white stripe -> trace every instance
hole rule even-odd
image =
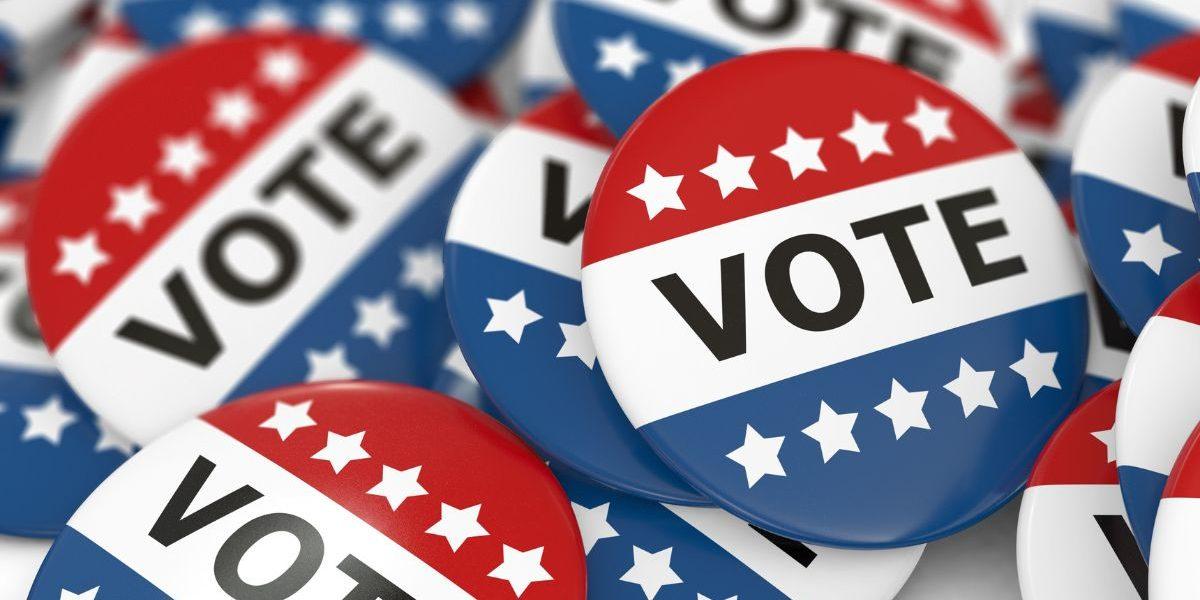
[[[529,264],[571,279],[579,280],[583,235],[578,235],[568,246],[542,236],[545,168],[548,160],[554,159],[567,165],[567,213],[574,211],[590,197],[607,159],[609,151],[533,127],[517,125],[505,130],[473,168],[458,197],[447,232],[447,241],[464,244]]]
[[[1155,13],[1162,18],[1174,21],[1183,26],[1200,26],[1200,0],[1119,0],[1125,9],[1140,9]]]
[[[1073,173],[1091,175],[1141,192],[1188,211],[1194,212],[1186,181],[1174,175],[1174,156],[1172,146],[1170,108],[1172,101],[1186,106],[1192,95],[1192,83],[1143,69],[1132,68],[1120,75],[1094,104],[1084,123],[1073,165]]]
[[[775,210],[609,258],[584,268],[584,300],[596,346],[610,384],[632,422],[638,427],[736,394],[889,347],[1014,311],[1085,292],[1082,271],[1058,208],[1024,156],[1015,151],[898,178]],[[818,233],[834,238],[854,254],[867,288],[864,306],[851,323],[829,332],[804,332],[781,317],[768,296],[762,268],[774,245],[801,233]],[[720,259],[744,253],[747,290],[747,355],[718,362],[652,284],[652,279],[676,272],[719,320]],[[999,203],[967,213],[970,224],[1003,217],[1010,235],[982,243],[981,252],[987,262],[1022,255],[1027,273],[971,288],[934,201],[991,186]],[[920,204],[924,205],[930,220],[907,229],[935,297],[912,305],[887,246],[880,237],[856,241],[848,223]],[[794,262],[791,273],[803,300],[815,310],[828,310],[837,300],[837,283],[824,260],[807,253]]]
[[[763,536],[738,519],[719,509],[677,506],[662,505],[721,547],[789,598],[837,598],[841,600],[868,600],[893,597],[909,577],[922,553],[924,545],[888,550],[848,550],[809,546],[818,555],[811,565],[805,568]]]
[[[267,140],[143,258],[76,327],[56,350],[55,357],[75,389],[89,390],[89,399],[125,434],[142,443],[212,406],[224,397],[360,256],[410,210],[477,139],[474,128],[435,87],[397,63],[373,54],[363,54]],[[325,182],[336,182],[334,189],[355,213],[353,219],[339,232],[293,191],[286,191],[269,204],[258,201],[258,189],[270,174],[292,156],[304,140],[323,140],[322,127],[350,98],[365,93],[372,101],[357,128],[383,114],[393,117],[392,137],[410,133],[422,139],[422,154],[388,186],[378,183],[347,162],[343,155],[322,142],[312,170]],[[201,249],[212,231],[236,213],[261,214],[285,225],[300,249],[301,267],[285,292],[273,299],[256,304],[232,303],[209,281],[201,264]],[[163,289],[164,280],[181,268],[223,343],[224,351],[206,370],[116,337],[114,332],[132,315],[186,332]],[[258,265],[245,254],[238,267],[272,273],[274,258]],[[111,381],[124,382],[115,390]]]
[[[1183,145],[1183,153],[1186,172],[1191,174],[1200,172],[1200,84],[1193,91],[1185,117]]]
[[[351,554],[415,597],[433,599],[467,599],[471,597],[445,577],[355,515],[272,462],[205,422],[195,419],[139,453],[113,475],[87,500],[68,524],[173,598],[215,598],[227,595],[218,587],[212,568],[218,550],[234,532],[253,519],[266,514],[285,513],[305,519],[319,531],[324,544],[324,560],[315,577],[292,598],[296,600],[344,598],[355,582],[337,569],[337,565]],[[147,535],[179,484],[200,455],[216,466],[189,509],[187,515],[248,484],[264,496],[166,548]],[[254,558],[248,553],[239,570],[247,582],[265,582],[283,572],[296,555],[296,545],[288,549],[266,537],[259,545],[280,552]],[[363,502],[384,501],[364,496]],[[274,536],[292,542],[291,535]]]
[[[15,320],[19,317],[21,306],[27,299],[26,277],[24,253],[20,251],[0,250],[0,272],[7,274],[8,280],[0,286],[0,368],[10,368],[27,370],[44,374],[52,374],[57,372],[52,360],[41,342],[34,343],[18,334],[15,328]]]
[[[1169,473],[1180,451],[1200,417],[1200,402],[1196,402],[1196,393],[1200,388],[1200,371],[1194,364],[1196,349],[1200,347],[1200,326],[1171,318],[1154,317],[1146,325],[1132,351],[1119,393],[1115,425],[1118,460],[1118,465],[1137,467],[1165,475]]]
[[[554,30],[550,0],[534,0],[527,26],[521,37],[522,78],[526,83],[536,85],[548,85],[565,87],[570,85],[570,78],[564,65],[557,46]]]
[[[1161,501],[1156,518],[1150,559],[1149,586],[1153,600],[1195,600],[1200,589],[1200,569],[1196,569],[1196,557],[1200,555],[1200,499],[1188,498],[1166,498]]]
[[[883,18],[881,27],[859,26],[852,51],[885,59],[894,55],[899,31],[913,31],[950,45],[955,51],[955,58],[950,63],[943,84],[970,99],[978,108],[997,120],[1004,117],[1010,93],[1004,57],[970,35],[888,2],[870,2],[850,0],[845,4]],[[670,2],[630,2],[626,0],[572,0],[578,3],[592,5],[640,19],[664,28],[703,39],[719,46],[747,53],[782,47],[829,47],[842,19],[822,2],[805,2],[794,27],[790,31],[769,35],[754,32],[738,25],[714,8],[720,4],[709,0],[674,0]],[[684,60],[687,56],[655,56],[655,61]]]
[[[1125,515],[1119,487],[1115,485],[1046,485],[1029,488],[1024,494],[1017,531],[1017,556],[1023,600],[1059,600],[1065,598],[1138,598],[1137,593],[1119,560],[1096,521],[1094,515]]]
[[[1035,5],[1035,14],[1061,19],[1067,22],[1103,33],[1114,32],[1116,27],[1113,6],[1113,0],[1033,0]]]
[[[41,564],[51,545],[50,540],[30,539],[0,536],[0,580],[3,584],[0,588],[0,600],[27,600],[36,575]]]

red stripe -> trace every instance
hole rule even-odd
[[[1077,408],[1059,428],[1047,443],[1037,461],[1029,479],[1028,487],[1044,485],[1116,485],[1119,481],[1115,462],[1109,463],[1106,445],[1091,434],[1111,430],[1115,420],[1116,406],[1120,382],[1118,381],[1104,388]]]
[[[1192,86],[1200,77],[1200,61],[1196,60],[1200,53],[1200,36],[1189,36],[1160,47],[1145,55],[1137,61],[1137,65],[1180,80],[1188,86]]]
[[[30,289],[47,345],[54,350],[95,305],[203,199],[291,115],[361,52],[358,47],[349,43],[300,34],[282,35],[242,35],[171,51],[136,72],[97,101],[67,134],[43,176],[41,194],[29,244]],[[162,211],[150,218],[141,232],[107,221],[111,185],[132,185],[148,179]],[[189,184],[158,170],[163,138],[199,132],[213,161]],[[211,97],[216,90],[249,89],[260,109],[260,117],[241,137],[207,126]],[[98,232],[101,249],[112,257],[110,263],[96,270],[87,286],[71,276],[52,273],[59,258],[58,239],[79,237],[90,231]],[[305,59],[308,76],[290,94],[262,84],[257,77],[259,58],[263,52],[284,47],[296,49]]]
[[[991,10],[983,0],[961,0],[957,2],[936,2],[932,0],[885,0],[903,8],[920,14],[928,19],[960,32],[965,36],[972,37],[986,45],[994,52],[999,53],[1004,49],[1005,43]],[[945,8],[955,4],[958,8]]]
[[[595,116],[576,90],[571,89],[560,93],[544,101],[520,118],[519,123],[540,128],[586,143],[611,148],[616,145],[617,141]]]
[[[969,103],[943,87],[908,70],[872,58],[840,52],[790,49],[759,53],[727,61],[691,78],[644,113],[621,141],[603,173],[592,202],[585,233],[583,260],[585,266],[623,253],[783,207],[950,164],[1015,149],[1014,142]],[[664,176],[685,175],[679,192],[687,210],[665,210],[650,221],[644,204],[627,192],[642,183],[647,164]],[[714,162],[719,144],[737,156],[756,156],[751,172],[758,190],[740,189],[724,200],[715,181],[699,172]],[[770,154],[784,143],[789,126],[804,138],[824,138],[821,155],[828,172],[808,171],[794,181],[786,162]],[[917,130],[903,121],[915,111],[918,96],[937,107],[952,108],[950,126],[957,136],[956,142],[938,141],[926,149]],[[861,163],[854,146],[839,136],[851,127],[854,110],[871,121],[891,124],[886,137],[894,155],[875,155]]]
[[[513,598],[509,582],[486,576],[501,563],[503,543],[522,551],[545,546],[541,564],[555,580],[531,584],[521,600],[555,600],[584,598],[585,569],[582,545],[569,502],[546,466],[509,431],[475,409],[433,392],[397,385],[355,382],[291,387],[252,396],[208,413],[204,419],[313,487],[453,581],[476,598]],[[454,553],[445,538],[424,532],[440,520],[442,502],[461,509],[482,503],[479,522],[491,535],[469,539]],[[419,482],[429,494],[406,499],[394,513],[384,498],[365,494],[381,480],[382,464],[402,470],[421,465]],[[325,447],[328,430],[345,436],[366,430],[362,445],[372,458],[351,462],[337,475],[328,462],[310,458]],[[276,431],[258,426],[274,414],[275,401],[292,404],[314,400],[309,415],[318,425],[297,430],[283,442]]]
[[[1156,312],[1155,316],[1167,317],[1188,322],[1193,324],[1200,325],[1200,274],[1192,277],[1173,292]]]
[[[1163,493],[1163,498],[1200,498],[1200,425],[1198,425],[1188,439],[1175,463]]]

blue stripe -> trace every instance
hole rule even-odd
[[[102,588],[97,595],[97,600],[171,600],[169,596],[150,583],[129,567],[74,529],[67,527],[55,542],[43,564],[29,596],[29,600],[60,600],[64,590],[79,594],[97,587]],[[209,568],[202,565],[180,565],[184,568]]]
[[[1123,500],[1132,530],[1144,556],[1150,556],[1151,543],[1158,507],[1169,476],[1133,466],[1118,466],[1118,473]]]
[[[950,535],[986,517],[1019,491],[1045,441],[1076,404],[1084,368],[1087,331],[1085,296],[1078,295],[1004,315],[903,344],[755,389],[645,425],[640,430],[697,489],[740,517],[782,535],[823,545],[863,548],[892,547],[922,543]],[[725,456],[742,444],[747,423],[765,437],[786,436],[779,458],[788,476],[766,476],[749,490],[743,468]],[[821,400],[838,413],[859,413],[853,431],[861,453],[841,452],[824,464],[818,443],[801,431],[817,420]],[[895,378],[910,391],[929,391],[923,410],[932,430],[911,429],[897,441],[891,421],[874,408],[889,397],[891,379]],[[991,389],[999,409],[980,407],[965,419],[960,399],[942,387],[958,376],[960,356],[978,371],[994,371]],[[1026,337],[1042,352],[1059,352],[1054,369],[1062,389],[1043,388],[1031,400],[1025,379],[1009,367],[1021,358]]]
[[[556,357],[565,342],[559,323],[577,325],[584,322],[581,282],[456,242],[446,248],[447,294],[452,321],[465,357],[501,415],[528,441],[553,460],[622,491],[655,500],[692,505],[710,503],[664,465],[629,422],[612,393],[598,363],[590,370],[576,357]],[[519,345],[504,332],[483,332],[492,315],[487,299],[508,299],[525,289],[527,306],[543,318],[525,328]]]
[[[1136,332],[1140,332],[1154,312],[1172,291],[1200,270],[1200,221],[1195,213],[1126,187],[1091,175],[1075,175],[1074,180],[1073,206],[1078,230],[1084,252],[1097,280],[1123,320]],[[1164,240],[1181,252],[1163,261],[1160,275],[1156,274],[1144,264],[1122,260],[1130,245],[1123,230],[1145,232],[1156,225],[1161,225]]]
[[[223,401],[229,401],[264,390],[305,381],[309,367],[306,353],[310,350],[325,352],[337,345],[344,347],[348,361],[358,372],[359,378],[404,383],[429,388],[453,339],[442,295],[431,299],[417,289],[401,285],[402,249],[441,248],[451,205],[466,174],[482,150],[479,145],[465,152],[453,163],[427,196],[417,201],[414,210],[399,221],[347,273],[343,274],[308,312],[259,362]],[[371,338],[352,334],[358,314],[354,302],[359,298],[375,299],[384,293],[392,293],[397,310],[407,318],[408,327],[395,334],[387,348],[382,348]]]
[[[1166,43],[1190,34],[1193,30],[1184,23],[1172,19],[1153,10],[1130,6],[1122,2],[1117,9],[1117,16],[1120,27],[1120,40],[1122,54],[1131,61],[1136,59]]]

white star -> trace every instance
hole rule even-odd
[[[260,58],[259,71],[259,77],[266,83],[284,92],[289,92],[306,76],[307,66],[303,59],[293,48],[282,48],[265,51]]]
[[[410,0],[399,0],[388,3],[384,8],[384,26],[390,34],[399,37],[414,37],[424,33],[427,23],[427,17],[422,6]]]
[[[253,11],[248,20],[248,28],[260,31],[277,31],[289,29],[294,26],[294,20],[290,12],[282,6],[274,2],[268,2],[261,5]]]
[[[520,343],[525,327],[541,319],[541,315],[529,309],[526,304],[525,291],[521,290],[507,300],[488,298],[487,302],[493,315],[485,327],[484,332],[493,332],[502,331],[508,334],[515,342]]]
[[[632,33],[627,33],[616,39],[601,38],[597,40],[597,47],[600,54],[596,67],[599,72],[614,71],[624,78],[629,80],[633,79],[638,68],[649,61],[649,55],[638,46],[635,38]]]
[[[84,592],[76,593],[71,592],[64,588],[61,588],[60,595],[60,600],[96,600],[100,587],[98,586]]]
[[[418,480],[422,466],[417,466],[402,471],[383,465],[381,481],[368,491],[368,495],[382,496],[386,499],[393,511],[397,510],[405,500],[412,497],[423,496],[428,493]]]
[[[632,547],[634,564],[627,572],[620,577],[620,581],[639,585],[648,600],[652,600],[664,586],[682,583],[682,579],[671,569],[670,564],[673,547],[669,547],[656,553],[649,553],[636,545]]]
[[[371,457],[362,447],[365,430],[349,436],[342,436],[330,430],[327,434],[327,441],[326,446],[311,457],[312,459],[328,461],[336,474],[343,470],[347,464],[355,460],[367,459]]]
[[[111,207],[106,217],[109,222],[126,224],[133,232],[140,232],[147,218],[160,211],[160,204],[152,195],[149,180],[142,180],[129,187],[115,185],[110,188]]]
[[[453,552],[457,551],[468,538],[489,536],[491,534],[479,524],[478,520],[481,509],[481,503],[464,509],[458,509],[446,503],[441,503],[441,519],[427,530],[426,533],[444,537],[449,544]]]
[[[38,407],[28,407],[23,409],[22,413],[26,421],[26,427],[21,437],[21,441],[28,441],[40,438],[44,439],[53,445],[58,445],[61,441],[63,430],[78,420],[78,415],[64,409],[59,396],[51,396],[44,404]]]
[[[564,337],[564,342],[557,355],[558,358],[568,357],[576,357],[589,369],[593,369],[596,362],[596,354],[587,321],[578,325],[560,323],[560,329]]]
[[[927,430],[931,429],[923,410],[928,391],[909,392],[894,378],[891,383],[891,393],[888,399],[876,406],[876,410],[889,418],[892,422],[896,439],[900,439],[909,429],[914,427]]]
[[[325,352],[314,350],[307,350],[306,355],[309,366],[309,370],[306,378],[307,382],[340,380],[358,378],[358,371],[346,360],[345,349],[343,345],[337,344]]]
[[[661,176],[652,166],[646,165],[643,183],[627,191],[631,195],[645,203],[649,220],[655,218],[662,210],[667,209],[685,210],[685,207],[679,195],[678,190],[682,182],[683,175],[673,176]]]
[[[1117,457],[1116,452],[1114,430],[1111,428],[1103,431],[1092,432],[1091,436],[1098,440],[1105,445],[1106,451],[1107,463],[1114,463]]]
[[[99,432],[98,440],[94,448],[94,452],[99,453],[114,450],[126,456],[133,455],[135,444],[117,432],[106,422],[102,420],[97,420],[96,425]]]
[[[750,170],[755,158],[754,156],[735,156],[722,146],[718,145],[716,161],[703,169],[701,173],[717,181],[723,200],[739,188],[757,190],[757,186],[750,174]]]
[[[424,295],[431,299],[435,299],[441,291],[444,275],[441,249],[434,244],[423,248],[405,248],[401,253],[401,257],[404,263],[400,286],[419,289]]]
[[[515,595],[519,598],[531,583],[554,580],[552,576],[542,567],[541,562],[545,547],[540,547],[522,552],[505,544],[502,545],[503,557],[502,563],[488,574],[489,577],[505,580],[509,582]]]
[[[693,76],[703,71],[706,66],[703,60],[700,56],[693,56],[685,61],[666,60],[665,65],[668,75],[667,90],[671,90]]]
[[[990,388],[995,371],[976,371],[961,357],[958,377],[945,385],[944,388],[959,397],[963,406],[964,417],[968,417],[979,407],[998,408]]]
[[[1027,339],[1024,343],[1023,357],[1009,367],[1026,379],[1028,391],[1031,398],[1044,387],[1049,387],[1055,389],[1062,389],[1054,371],[1054,365],[1059,352],[1039,352]]]
[[[163,153],[159,163],[158,168],[161,172],[175,175],[187,183],[191,183],[195,178],[197,173],[211,162],[211,156],[203,145],[200,133],[192,133],[178,138],[166,137],[161,143]]]
[[[354,35],[361,26],[361,16],[356,7],[346,2],[336,0],[327,2],[320,7],[317,20],[319,29],[327,34],[344,37]]]
[[[1162,265],[1165,259],[1182,253],[1176,248],[1165,242],[1160,225],[1156,225],[1144,232],[1125,229],[1123,233],[1129,244],[1129,248],[1123,257],[1121,262],[1141,262],[1157,275],[1161,272]]]
[[[286,441],[290,435],[299,429],[316,425],[315,421],[308,414],[313,401],[309,400],[295,404],[290,404],[280,401],[275,401],[274,414],[259,425],[260,428],[273,429],[277,431],[282,442]]]
[[[918,97],[915,112],[905,118],[905,122],[919,132],[925,147],[929,147],[939,140],[945,140],[951,142],[956,141],[956,136],[949,126],[949,121],[951,117],[951,109],[933,107],[923,98]]]
[[[762,437],[751,425],[747,424],[742,446],[727,454],[726,457],[742,466],[745,471],[748,487],[752,488],[764,475],[786,476],[786,472],[779,459],[778,455],[786,436],[767,438]]]
[[[245,88],[227,91],[216,91],[213,96],[209,120],[210,125],[219,129],[223,129],[236,136],[242,135],[250,125],[259,119],[260,113],[258,106],[249,92]]]
[[[841,132],[840,137],[855,146],[860,162],[864,162],[874,154],[892,155],[892,151],[886,139],[886,134],[890,125],[885,122],[872,122],[868,120],[860,113],[855,111],[853,115],[853,124],[851,128]]]
[[[828,171],[820,156],[820,151],[823,144],[823,138],[805,138],[792,129],[788,127],[785,143],[772,151],[773,155],[787,162],[792,176],[794,180],[810,169],[823,172]]]
[[[221,15],[205,5],[198,5],[181,19],[180,34],[183,39],[190,41],[198,41],[221,35],[226,31],[227,26]]]
[[[581,533],[585,554],[588,554],[598,541],[616,537],[620,535],[611,525],[608,521],[608,515],[611,503],[604,503],[592,508],[587,508],[572,501],[572,508]]]
[[[447,8],[446,19],[451,31],[459,38],[473,38],[477,39],[486,37],[490,30],[491,24],[491,17],[486,7],[473,0],[456,0]]]
[[[79,282],[85,285],[89,283],[95,269],[106,264],[110,261],[110,257],[99,247],[97,234],[93,231],[89,231],[79,238],[60,237],[58,241],[60,257],[54,268],[54,274],[64,274],[69,273],[75,276]]]
[[[409,325],[406,317],[397,311],[394,304],[394,299],[391,294],[385,293],[376,299],[358,298],[355,302],[357,318],[354,328],[354,335],[371,337],[380,348],[389,348],[394,333],[404,329]]]
[[[819,443],[823,459],[826,464],[840,451],[860,452],[852,431],[857,418],[857,413],[838,414],[823,401],[820,402],[819,420],[805,428],[802,432]]]

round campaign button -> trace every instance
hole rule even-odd
[[[1154,528],[1154,545],[1151,558],[1150,584],[1156,600],[1181,600],[1194,598],[1200,579],[1194,566],[1200,554],[1200,492],[1200,427],[1197,427],[1185,443],[1164,489],[1158,510],[1158,518]]]
[[[446,284],[451,320],[468,364],[505,420],[549,458],[613,488],[654,500],[687,504],[710,503],[667,467],[630,424],[614,398],[597,360],[581,298],[580,259],[584,226],[592,191],[615,142],[599,124],[588,124],[589,109],[575,92],[564,92],[534,110],[497,136],[468,176],[453,210],[447,234]]]
[[[457,86],[477,75],[502,53],[521,29],[529,6],[529,0],[299,0],[121,0],[120,15],[142,40],[155,50],[171,47],[182,41],[216,36],[231,30],[273,30],[298,28],[365,41],[409,58],[445,85]]]
[[[432,378],[452,335],[443,319],[441,237],[452,199],[481,146],[477,130],[432,84],[404,65],[354,44],[299,34],[232,37],[175,51],[141,69],[96,103],[63,140],[44,176],[29,246],[30,290],[45,339],[66,377],[99,414],[140,443],[221,402],[267,388],[304,381],[363,378],[424,384]],[[175,89],[168,103],[158,93]],[[436,354],[427,349],[443,339]],[[118,139],[122,152],[109,151]]]
[[[1032,0],[1034,40],[1049,83],[1060,99],[1065,102],[1073,98],[1089,76],[1089,70],[1111,59],[1117,49],[1117,28],[1113,14],[1112,0]]]
[[[987,516],[1019,490],[1045,437],[1070,410],[1082,378],[1087,331],[1084,277],[1056,204],[1028,160],[1001,131],[965,101],[928,79],[876,59],[830,51],[790,50],[763,53],[725,63],[682,85],[649,110],[617,147],[596,190],[587,220],[583,254],[583,299],[599,360],[625,413],[656,450],[699,491],[748,521],[778,534],[828,545],[885,548],[942,538]],[[796,94],[800,81],[822,82],[821,94]]]
[[[1200,419],[1200,405],[1195,400],[1194,390],[1200,385],[1200,374],[1192,363],[1193,350],[1200,344],[1200,275],[1187,281],[1175,291],[1149,321],[1134,346],[1120,391],[1116,420],[1117,462],[1121,489],[1129,520],[1144,555],[1148,556],[1156,511],[1171,468],[1193,427]]]
[[[100,487],[76,513],[51,550],[29,598],[53,600],[99,588],[98,599],[258,597],[465,599],[475,598],[584,599],[586,574],[580,536],[568,501],[548,468],[511,433],[482,413],[448,397],[415,388],[369,381],[304,385],[268,391],[222,407],[177,428],[139,453]]]
[[[861,600],[891,600],[909,577],[922,554],[922,546],[876,551],[825,548],[777,536],[737,519],[720,509],[662,504],[614,492],[556,466],[554,470],[570,499],[582,536],[587,559],[589,597],[612,600],[748,598],[774,600],[809,598],[833,598]]]
[[[1117,0],[1116,5],[1120,36],[1121,51],[1129,59],[1135,59],[1173,40],[1197,32],[1200,28],[1200,0]]]
[[[912,68],[956,90],[996,119],[1006,112],[1009,90],[1004,35],[985,1],[928,2],[919,0],[786,0],[768,3],[692,0],[554,0],[556,33],[566,67],[587,102],[610,129],[620,135],[658,97],[707,67],[741,54],[774,48],[802,46],[841,49],[875,56]]]
[[[133,452],[133,445],[98,421],[57,372],[38,335],[26,291],[23,242],[28,212],[32,207],[37,188],[36,179],[0,185],[0,479],[5,492],[0,494],[0,534],[31,536],[55,536],[83,499]]]
[[[1102,600],[1138,600],[1147,597],[1147,567],[1125,517],[1116,466],[1116,447],[1113,426],[1120,383],[1113,383],[1082,404],[1063,424],[1047,444],[1034,469],[1023,497],[1017,542],[1017,553],[1022,589],[1021,597],[1027,600],[1047,600],[1074,597]]]
[[[4,585],[0,587],[0,600],[26,600],[40,566],[50,547],[50,541],[44,540],[0,536],[0,573],[4,579]]]
[[[1074,158],[1073,190],[1074,213],[1085,253],[1099,283],[1125,321],[1136,332],[1140,332],[1155,309],[1181,283],[1200,269],[1200,224],[1188,192],[1182,140],[1185,113],[1200,66],[1195,59],[1200,51],[1200,36],[1175,42],[1147,55],[1118,75],[1095,103],[1085,123]]]
[[[929,544],[915,570],[895,600],[927,600],[941,598],[971,598],[977,600],[1019,600],[1020,596],[1015,557],[1013,551],[1019,502],[1013,501],[984,520],[952,536]]]

